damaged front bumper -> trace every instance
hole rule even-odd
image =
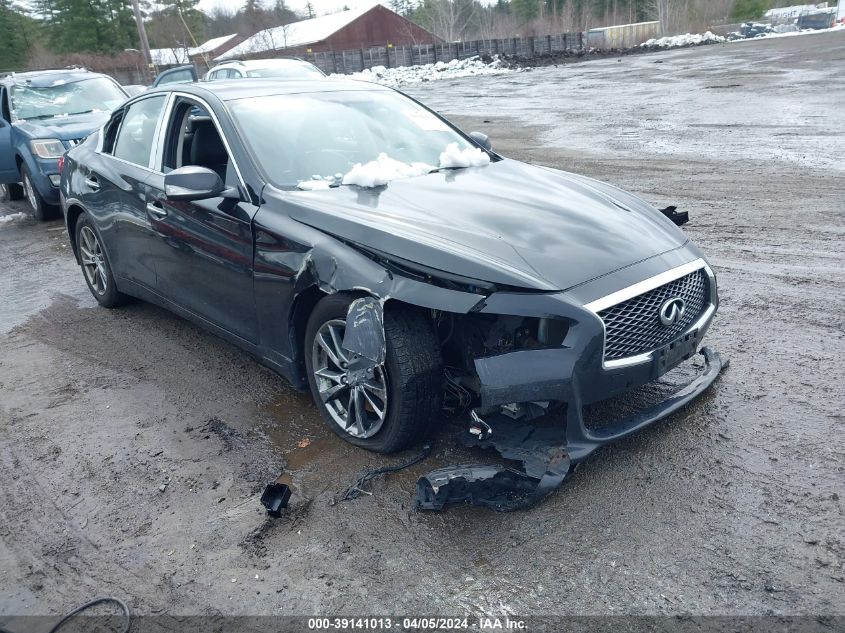
[[[481,433],[466,443],[484,448],[493,447],[505,458],[523,462],[522,472],[506,467],[459,466],[435,471],[418,482],[417,504],[420,509],[438,509],[449,503],[469,502],[503,510],[525,507],[545,497],[561,483],[571,468],[601,446],[618,441],[668,416],[695,399],[711,385],[726,364],[716,351],[702,347],[703,366],[696,376],[661,401],[596,429],[585,421],[585,407],[655,381],[696,354],[718,306],[715,278],[703,259],[695,259],[604,296],[593,296],[581,301],[571,293],[549,294],[529,299],[497,292],[486,299],[479,312],[567,319],[568,331],[561,345],[537,349],[522,349],[474,359],[481,405],[477,410],[487,423]],[[674,330],[662,330],[648,320],[643,331],[664,332],[659,345],[620,360],[608,355],[609,338],[604,311],[667,289],[667,294],[658,298],[644,319],[657,319],[662,306],[676,301],[676,284],[698,275],[699,293],[695,310]],[[552,402],[566,405],[565,427],[550,430],[512,414],[527,402],[536,411]]]
[[[704,361],[704,368],[695,378],[666,399],[597,431],[589,429],[585,423],[582,404],[577,389],[571,391],[567,407],[565,428],[538,427],[498,414],[486,420],[486,432],[480,436],[467,434],[464,444],[481,448],[494,448],[504,458],[521,462],[522,469],[491,465],[460,465],[435,470],[420,478],[417,483],[416,508],[423,510],[439,510],[450,504],[468,503],[502,511],[509,511],[528,507],[543,499],[559,487],[578,462],[603,445],[620,440],[670,415],[702,394],[713,382],[727,364],[717,352],[705,347],[700,351]]]

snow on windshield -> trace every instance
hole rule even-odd
[[[394,159],[381,152],[376,160],[355,164],[350,171],[343,175],[339,174],[322,177],[316,174],[309,180],[298,183],[298,188],[304,190],[314,190],[327,189],[336,184],[376,187],[382,186],[393,180],[424,175],[440,169],[479,167],[490,164],[490,156],[479,148],[469,147],[460,149],[456,143],[450,143],[440,155],[439,167],[419,162],[407,163]]]

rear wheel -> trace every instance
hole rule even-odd
[[[100,237],[91,219],[87,214],[83,213],[78,219],[76,227],[76,243],[79,254],[83,275],[91,293],[100,305],[109,308],[114,308],[126,303],[128,297],[117,290],[109,262]]]
[[[333,295],[322,300],[311,314],[306,331],[305,352],[309,384],[318,407],[331,429],[348,442],[377,452],[388,453],[406,449],[427,435],[441,415],[442,395],[442,362],[436,337],[432,325],[420,311],[403,306],[389,306],[385,308],[384,321],[386,344],[386,361],[362,376],[349,371],[350,355],[341,347],[346,324],[346,315],[352,297]]]
[[[8,184],[0,184],[0,201],[14,201],[23,198],[24,193],[21,185],[16,183],[12,183]]]
[[[21,168],[21,172],[24,194],[32,209],[35,219],[39,221],[44,221],[53,218],[57,213],[58,208],[47,203],[35,187],[27,167],[24,164]]]

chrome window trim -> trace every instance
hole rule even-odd
[[[699,270],[703,270],[708,277],[708,283],[710,291],[710,304],[698,320],[678,336],[683,336],[697,329],[704,329],[715,313],[718,303],[715,276],[710,268],[702,258],[698,258],[605,296],[584,305],[584,307],[594,313],[599,319],[602,325],[603,336],[602,355],[602,368],[607,369],[633,366],[652,361],[653,351],[621,359],[605,361],[606,329],[605,324],[599,315],[601,311],[645,293]]]
[[[160,174],[164,172],[156,170],[156,166],[160,164],[159,159],[159,153],[163,151],[163,142],[162,144],[163,131],[166,126],[165,122],[169,121],[175,99],[172,92],[167,95],[162,113],[157,124],[154,136],[148,167],[153,173]]]

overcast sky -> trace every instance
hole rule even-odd
[[[371,6],[378,3],[378,0],[310,0],[317,16],[341,10],[346,6],[352,9],[362,8],[366,6]],[[200,9],[207,11],[219,6],[232,10],[236,10],[243,6],[246,0],[200,0],[199,5]],[[285,0],[288,6],[299,13],[303,12],[308,0]],[[272,6],[275,0],[263,0],[262,4],[266,6]]]

